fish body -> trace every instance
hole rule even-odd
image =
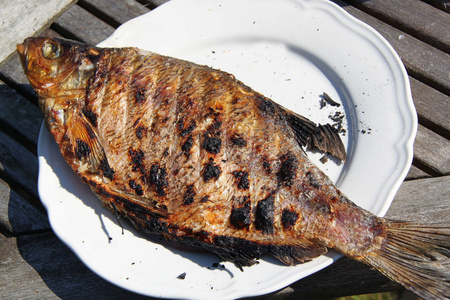
[[[128,218],[139,229],[163,235],[168,239],[214,252],[222,259],[232,261],[239,267],[251,265],[264,254],[271,254],[287,265],[310,260],[323,254],[331,248],[371,266],[426,298],[449,298],[449,225],[425,225],[386,220],[358,207],[346,197],[320,169],[310,162],[303,149],[309,143],[341,159],[346,160],[345,150],[337,133],[328,126],[317,125],[311,121],[286,109],[242,83],[231,74],[185,61],[134,48],[98,48],[57,39],[31,38],[17,46],[25,72],[37,94],[49,130],[55,139],[66,161],[85,183],[89,185],[105,207]]]

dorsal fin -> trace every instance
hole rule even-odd
[[[308,144],[311,149],[317,149],[323,152],[328,153],[337,158],[343,161],[345,161],[347,157],[344,145],[336,129],[329,124],[323,125],[317,125],[312,121],[283,107],[280,107],[285,116],[289,126],[291,127],[295,134],[299,144],[304,147]]]

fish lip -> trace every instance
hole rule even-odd
[[[23,43],[19,44],[16,45],[20,60],[24,69],[26,70],[27,63],[26,65],[27,58],[28,46],[27,40],[26,39]]]

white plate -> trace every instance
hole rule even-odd
[[[152,51],[209,65],[233,73],[238,79],[281,104],[317,122],[330,123],[329,115],[339,111],[346,114],[344,125],[347,131],[343,137],[348,149],[348,162],[342,165],[330,161],[325,164],[318,162],[321,154],[310,154],[312,159],[324,170],[353,201],[379,215],[386,212],[412,161],[412,147],[417,125],[416,115],[411,96],[407,75],[397,55],[384,39],[372,29],[350,16],[334,4],[325,1],[289,0],[173,0],[149,13],[126,23],[100,46],[135,46]],[[305,264],[289,267],[283,266],[270,257],[262,259],[258,265],[239,271],[232,263],[212,267],[218,260],[214,255],[197,250],[187,249],[161,240],[157,237],[143,237],[124,221],[124,235],[112,213],[103,209],[94,195],[73,173],[64,161],[48,132],[44,128],[39,137],[39,194],[47,209],[52,227],[59,238],[67,244],[89,268],[105,279],[128,290],[155,297],[210,299],[235,298],[265,294],[284,287],[329,265],[340,256],[333,252]],[[319,109],[320,94],[327,93],[343,106]],[[176,278],[185,272],[185,279]]]

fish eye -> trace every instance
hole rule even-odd
[[[45,41],[42,47],[42,53],[44,57],[44,58],[51,59],[55,59],[59,58],[62,54],[62,49],[59,44],[53,41]]]

